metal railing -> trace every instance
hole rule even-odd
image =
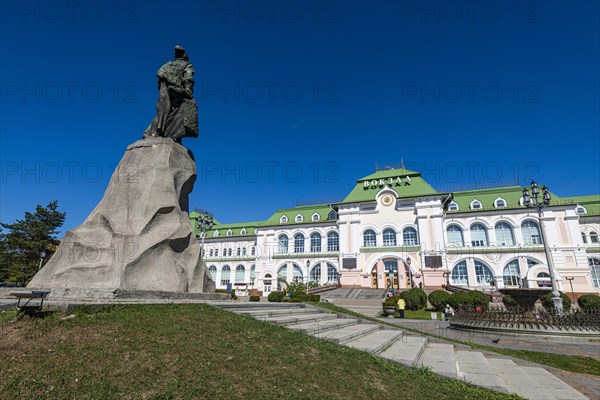
[[[569,312],[564,312],[560,314],[542,309],[529,309],[513,308],[505,310],[496,310],[490,309],[486,310],[469,308],[460,308],[450,320],[450,324],[463,327],[497,329],[532,330],[574,331],[591,332],[600,332],[600,310],[577,310]]]

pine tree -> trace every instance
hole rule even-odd
[[[46,251],[46,260],[50,258],[60,242],[56,236],[59,228],[63,225],[66,214],[58,211],[58,201],[52,201],[45,207],[37,205],[34,213],[26,212],[23,220],[16,220],[13,224],[0,223],[0,280],[16,282],[27,284],[37,272],[40,264],[40,255],[42,251]]]

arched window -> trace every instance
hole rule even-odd
[[[241,249],[239,246],[236,250],[236,256],[239,257],[241,256]]]
[[[294,237],[294,252],[296,253],[300,253],[304,252],[304,246],[305,238],[303,234],[299,233],[297,233]]]
[[[228,236],[232,236],[233,233],[231,229],[229,229],[226,234]]]
[[[329,232],[327,236],[327,250],[331,252],[335,252],[339,251],[339,236],[337,232]]]
[[[216,282],[216,278],[217,270],[216,266],[212,265],[209,268],[210,273],[213,281]]]
[[[582,238],[583,244],[587,244],[587,238],[586,234],[582,232],[581,234]]]
[[[376,245],[376,235],[374,231],[371,229],[367,229],[363,234],[363,246],[366,247],[375,247]]]
[[[497,208],[502,208],[507,206],[506,202],[503,198],[499,197],[494,202],[494,206]]]
[[[467,266],[466,261],[462,261],[455,265],[451,272],[450,277],[450,282],[452,285],[463,286],[468,286],[469,282],[468,279]]]
[[[592,283],[594,287],[599,288],[600,288],[600,259],[592,258],[591,258],[587,260],[591,271]]]
[[[463,233],[461,228],[459,226],[455,225],[450,225],[447,229],[447,235],[448,245],[452,247],[463,247],[464,245]]]
[[[524,244],[531,245],[537,245],[542,244],[542,240],[540,234],[539,228],[537,223],[532,221],[528,220],[523,222],[521,226]]]
[[[219,231],[217,230],[215,230],[213,234],[214,237],[218,237],[219,235]]]
[[[280,267],[277,273],[277,290],[279,291],[281,290],[281,286],[279,280],[279,279],[283,279],[287,281],[287,264],[285,264],[281,267]]]
[[[245,247],[243,248],[242,249],[242,256],[245,256],[243,257],[247,256],[247,248]]]
[[[310,274],[310,278],[311,282],[316,282],[318,285],[321,281],[321,264],[319,263],[312,267]]]
[[[241,235],[246,235],[247,233],[247,231],[244,227],[240,232]]]
[[[475,272],[476,276],[477,286],[490,286],[492,281],[494,280],[494,276],[492,270],[488,266],[481,262],[476,259],[474,263],[475,267]]]
[[[303,222],[303,218],[302,215],[298,214],[295,218],[295,222],[298,223],[299,223]]]
[[[236,268],[235,282],[238,283],[243,283],[245,278],[245,267],[242,265],[238,265]]]
[[[328,278],[327,282],[330,284],[335,284],[339,283],[339,274],[337,270],[334,265],[327,263]]]
[[[383,231],[383,246],[395,246],[397,245],[396,238],[396,231],[390,228],[388,228]]]
[[[412,245],[417,245],[419,242],[416,228],[408,227],[403,230],[403,245],[407,246]]]
[[[503,270],[503,281],[505,286],[521,286],[520,272],[518,260],[514,259],[505,266]]]
[[[251,255],[254,256],[256,255],[256,248],[254,245],[251,249]]]
[[[585,207],[581,206],[578,205],[576,209],[576,213],[582,215],[580,214],[585,214],[587,213],[587,209],[586,211]]]
[[[595,232],[590,232],[589,236],[590,238],[590,243],[599,243],[599,238],[597,233]]]
[[[337,213],[333,210],[329,212],[328,216],[328,220],[337,220]]]
[[[319,214],[315,213],[314,213],[311,218],[313,220],[311,221],[317,222],[315,221],[320,221],[320,217]]]
[[[232,248],[229,248],[228,251],[228,256],[231,257],[232,255]]]
[[[549,273],[545,272],[539,272],[536,277],[537,279],[537,284],[539,288],[551,288],[552,284],[551,279]]]
[[[221,285],[226,285],[230,283],[230,268],[228,265],[224,265],[222,268],[221,277]]]
[[[482,207],[482,202],[476,199],[470,203],[470,208],[473,209],[481,209]]]
[[[508,223],[504,222],[500,222],[495,225],[496,241],[499,246],[513,246],[514,244],[513,232],[511,227]]]
[[[215,255],[214,253],[215,257],[218,257],[219,253],[219,249],[217,249],[219,248],[215,249]]]
[[[472,225],[470,229],[471,237],[471,243],[473,247],[483,247],[488,245],[487,229],[484,225],[476,223]]]
[[[279,236],[278,241],[278,253],[283,254],[287,254],[288,252],[288,244],[289,240],[287,235],[283,234]]]
[[[321,242],[322,238],[320,234],[317,232],[315,232],[311,234],[310,238],[311,248],[311,252],[321,252]]]
[[[296,282],[303,282],[303,274],[302,270],[297,264],[293,264],[293,281]]]
[[[281,216],[280,220],[280,224],[287,224],[288,222],[288,217],[284,215],[282,216]]]
[[[209,257],[213,257],[214,252],[213,249],[210,249],[209,252]]]
[[[450,211],[459,211],[459,204],[453,201],[449,204],[448,209]]]

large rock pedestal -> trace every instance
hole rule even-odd
[[[74,288],[89,289],[117,289],[170,292],[213,292],[215,286],[200,255],[200,245],[193,234],[188,218],[188,198],[196,178],[196,168],[192,153],[183,146],[168,138],[147,138],[129,145],[112,178],[102,200],[81,225],[67,232],[56,253],[30,283],[27,287],[58,289]]]

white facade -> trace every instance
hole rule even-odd
[[[266,294],[278,288],[277,277],[283,277],[288,281],[313,281],[320,285],[339,283],[348,286],[401,289],[416,286],[432,289],[448,284],[483,290],[507,287],[545,287],[549,285],[547,260],[542,242],[537,210],[523,207],[518,187],[500,188],[458,193],[438,193],[425,183],[418,173],[398,169],[397,177],[389,178],[395,171],[385,171],[379,181],[377,174],[359,180],[355,189],[342,203],[280,210],[265,223],[217,225],[205,235],[205,260],[219,288],[225,288],[228,283],[245,284]],[[542,219],[559,289],[568,293],[600,293],[600,258],[599,254],[600,216],[597,212],[599,196],[585,196],[587,205],[561,199],[543,210]]]

